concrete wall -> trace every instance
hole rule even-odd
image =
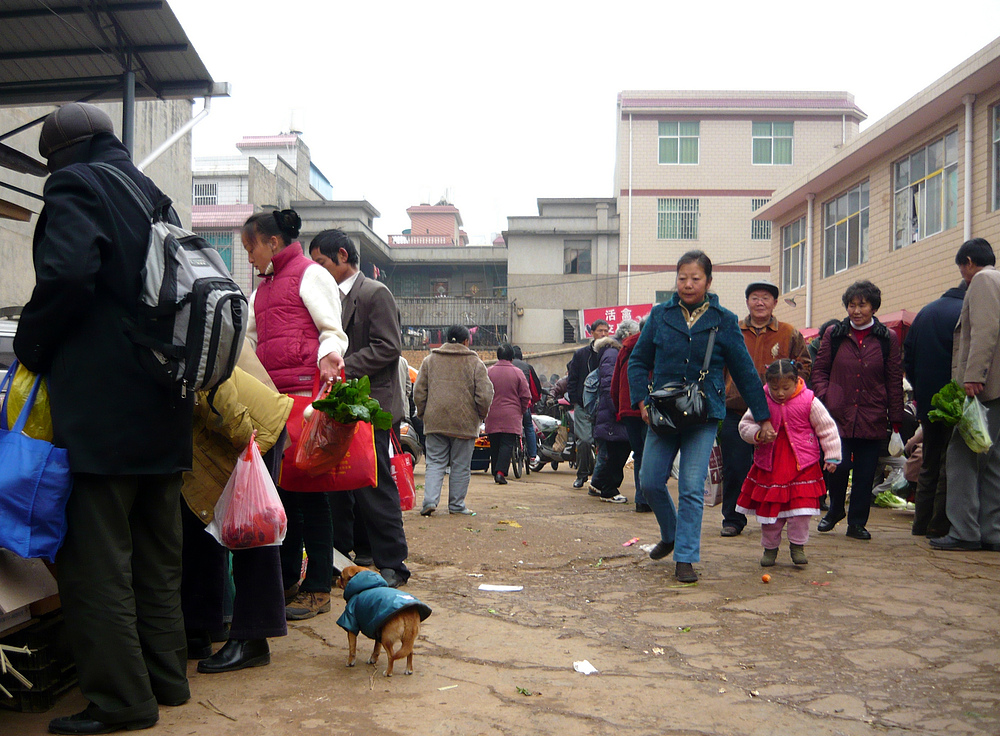
[[[0,218],[0,260],[4,265],[0,272],[0,306],[21,306],[29,300],[34,283],[34,273],[31,257],[31,237],[38,217],[34,217],[26,224]],[[135,160],[139,161],[191,118],[192,103],[187,100],[137,102],[135,125]],[[191,220],[191,134],[184,137],[148,167],[145,171],[172,200],[183,223],[189,227]],[[0,108],[0,131],[8,131],[54,110],[52,106],[39,107]],[[39,159],[37,143],[41,128],[40,124],[8,139],[4,143]],[[21,175],[3,168],[0,176],[4,182],[41,194],[45,179]],[[0,197],[26,207],[37,214],[43,202],[2,188]],[[115,123],[116,134],[121,135],[121,103],[101,103],[101,107],[107,111]]]
[[[631,133],[631,214],[629,210],[629,122],[627,112],[618,123],[616,172],[618,207],[621,219],[620,294],[630,293],[629,303],[653,302],[656,291],[673,290],[675,262],[687,250],[698,249],[707,252],[715,267],[712,289],[729,309],[744,310],[743,291],[747,282],[760,278],[778,279],[770,270],[770,241],[752,238],[752,198],[765,198],[836,152],[846,132],[841,116],[817,117],[751,113],[690,116],[666,113],[633,117]],[[697,165],[667,165],[658,163],[658,121],[695,120],[699,122],[699,161]],[[791,165],[753,165],[752,160],[752,125],[754,121],[793,121],[793,153]],[[662,197],[697,198],[699,203],[697,239],[672,240],[658,239],[658,200]],[[858,122],[848,119],[846,127],[847,141],[858,134]],[[631,289],[626,277],[631,249]]]
[[[962,280],[954,261],[955,253],[963,241],[964,216],[965,142],[964,108],[959,107],[928,125],[885,154],[857,169],[817,195],[815,201],[813,237],[813,327],[830,318],[843,318],[845,314],[841,299],[844,290],[855,281],[867,278],[880,287],[882,294],[881,314],[905,308],[916,311]],[[899,159],[956,129],[959,135],[957,222],[955,226],[899,249],[893,249],[893,165]],[[823,277],[823,204],[865,180],[869,181],[869,261],[829,277]],[[1000,248],[1000,212],[993,209],[991,188],[994,184],[992,144],[992,107],[1000,103],[1000,88],[998,84],[976,98],[973,123],[973,166],[972,237],[985,237],[996,249]],[[806,214],[804,205],[774,224],[770,265],[779,285],[781,270],[780,229]],[[805,286],[786,295],[795,297],[796,307],[792,308],[779,299],[777,314],[781,319],[805,326]]]

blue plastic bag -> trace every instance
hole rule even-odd
[[[72,486],[67,450],[55,447],[52,443],[32,438],[23,433],[38,392],[42,376],[37,376],[31,391],[12,429],[8,427],[6,394],[0,414],[0,546],[24,558],[41,558],[52,561],[63,542],[66,531],[66,506]],[[16,372],[16,364],[11,366],[0,388],[0,392],[9,387]]]

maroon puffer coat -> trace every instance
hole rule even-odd
[[[842,437],[862,439],[885,439],[889,424],[901,424],[904,418],[903,407],[902,368],[898,337],[876,319],[871,331],[860,346],[847,319],[825,332],[813,368],[811,379],[814,392],[827,408],[835,420]],[[888,364],[884,365],[882,345],[879,335],[889,338]],[[841,344],[831,364],[832,343],[833,339],[841,339]]]

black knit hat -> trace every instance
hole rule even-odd
[[[86,103],[71,103],[62,106],[48,116],[44,121],[39,141],[39,152],[43,158],[49,159],[53,153],[88,139],[99,133],[114,133],[113,121],[108,114],[94,105]]]

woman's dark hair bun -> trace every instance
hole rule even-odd
[[[301,226],[301,220],[298,214],[292,208],[279,211],[273,211],[273,215],[280,231],[294,240],[299,234]]]

